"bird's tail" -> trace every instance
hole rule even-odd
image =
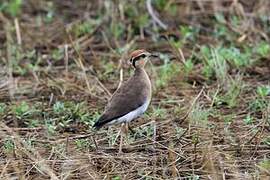
[[[97,130],[101,128],[104,124],[100,121],[99,120],[96,122],[95,123],[93,126],[93,128],[95,128]]]
[[[117,116],[112,118],[108,118],[108,116],[106,115],[102,115],[95,123],[93,126],[93,128],[98,129],[110,122],[123,116],[124,115]]]
[[[98,130],[99,129],[107,123],[109,121],[106,121],[107,117],[106,119],[106,114],[105,116],[104,114],[100,116],[93,126],[93,128],[97,129]]]

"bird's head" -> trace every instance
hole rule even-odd
[[[131,63],[134,68],[143,68],[149,59],[151,57],[155,57],[157,56],[150,53],[143,49],[138,49],[140,50],[136,50],[131,53],[130,56],[129,62]]]

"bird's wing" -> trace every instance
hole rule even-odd
[[[144,87],[142,86],[134,86],[133,80],[131,79],[130,79],[118,89],[116,91],[113,95],[105,109],[104,113],[101,116],[95,124],[94,127],[98,128],[109,122],[119,118],[125,115],[143,105],[147,99],[147,95],[144,95],[146,94],[142,92],[145,91],[139,87]]]

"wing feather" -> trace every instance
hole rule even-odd
[[[147,91],[144,81],[140,80],[140,78],[134,78],[134,76],[131,77],[131,78],[118,89],[116,91],[113,95],[105,109],[105,111],[94,125],[94,127],[99,128],[109,122],[119,118],[138,108],[144,104],[147,99],[147,95],[146,91]]]

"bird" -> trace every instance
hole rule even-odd
[[[149,77],[144,68],[148,60],[153,57],[157,57],[157,55],[150,53],[143,49],[139,49],[134,51],[130,54],[129,63],[134,69],[133,75],[125,82],[121,84],[118,88],[113,94],[106,106],[104,111],[98,119],[93,126],[94,128],[99,129],[104,126],[109,126],[115,124],[121,124],[121,135],[119,151],[121,153],[122,151],[123,137],[124,127],[127,132],[128,124],[133,120],[141,116],[147,109],[149,105],[151,100],[152,94],[151,82]]]

